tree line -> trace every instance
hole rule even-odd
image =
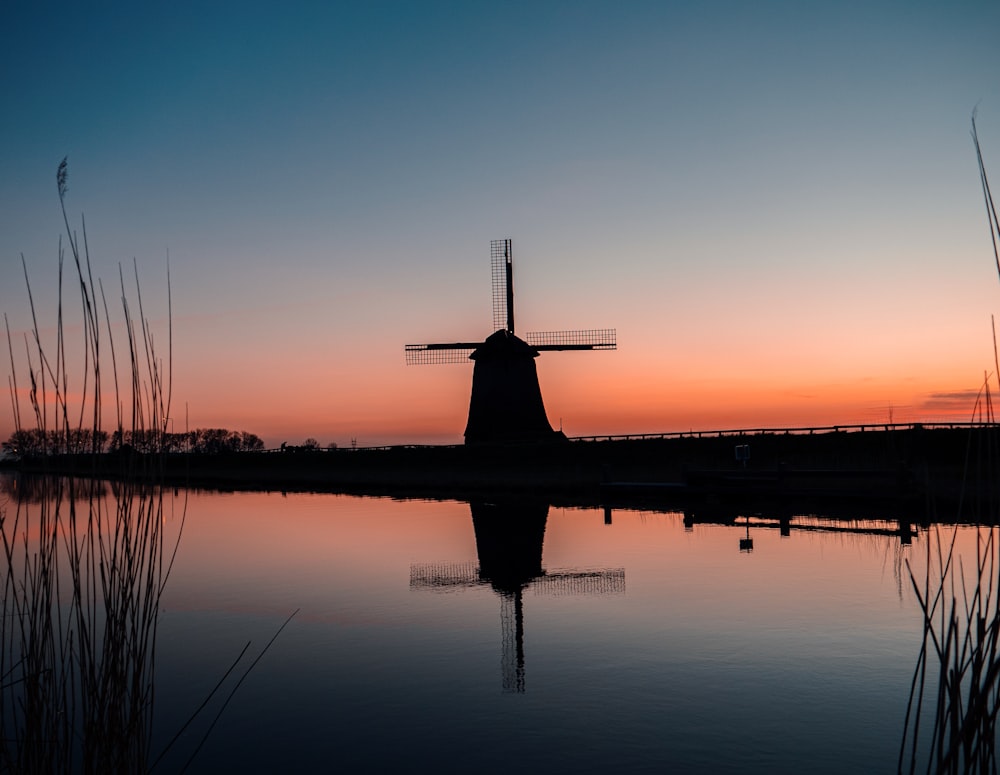
[[[254,433],[213,428],[202,428],[180,433],[172,433],[156,430],[118,431],[111,433],[102,430],[78,429],[65,432],[33,428],[16,431],[0,446],[5,453],[21,457],[36,457],[60,454],[74,454],[131,451],[143,453],[165,452],[169,453],[184,452],[200,454],[217,454],[227,452],[255,452],[264,450],[263,441]]]

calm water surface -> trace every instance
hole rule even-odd
[[[299,611],[237,690],[191,766],[197,772],[392,771],[417,768],[440,772],[659,772],[894,771],[910,682],[921,639],[920,621],[904,560],[921,564],[926,536],[904,547],[897,535],[793,529],[784,537],[776,525],[751,525],[752,551],[740,551],[747,527],[706,524],[685,527],[683,514],[614,511],[567,509],[543,505],[400,501],[332,495],[189,493],[180,549],[163,598],[157,654],[156,750],[181,726],[250,640],[251,647],[234,675],[240,674],[293,611]],[[175,745],[163,769],[173,772],[195,749],[234,683],[233,679]],[[185,495],[180,492],[169,525],[176,531]],[[841,528],[889,527],[854,522]]]

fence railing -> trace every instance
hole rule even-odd
[[[570,442],[597,442],[643,440],[660,440],[690,438],[715,438],[769,435],[812,435],[826,433],[835,433],[905,431],[922,428],[950,430],[995,427],[1000,427],[1000,423],[992,423],[972,421],[956,421],[952,422],[925,422],[844,424],[821,426],[743,428],[706,430],[694,430],[651,433],[604,434],[567,437]],[[464,444],[399,444],[387,445],[340,447],[329,450],[319,449],[314,451],[346,452],[364,452],[409,449],[433,449],[462,447]],[[263,450],[268,453],[295,452],[297,448],[279,449]]]
[[[928,429],[961,429],[995,427],[1000,427],[1000,423],[994,423],[971,421],[955,421],[953,422],[927,422],[843,424],[823,426],[746,428],[699,431],[694,430],[654,433],[626,434],[605,434],[569,437],[571,441],[615,441],[657,439],[699,438],[710,438],[764,435],[810,435],[835,432],[853,432]]]

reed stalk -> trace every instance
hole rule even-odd
[[[168,499],[155,474],[163,469],[161,455],[122,456],[122,478],[110,488],[97,480],[49,476],[19,489],[17,498],[0,507],[0,544],[4,553],[0,637],[0,772],[143,772],[149,768],[154,701],[153,673],[159,604],[183,525],[183,508],[174,545],[165,534]],[[82,240],[71,230],[65,207],[67,168],[65,159],[56,176],[66,236],[59,244],[55,343],[44,342],[25,259],[22,263],[32,318],[32,331],[24,337],[24,359],[30,388],[27,400],[38,436],[45,440],[47,453],[76,451],[83,438],[96,456],[102,434],[102,359],[111,354],[117,434],[124,434],[123,417],[131,414],[131,431],[164,436],[170,403],[170,357],[165,367],[157,355],[151,326],[145,318],[134,324],[123,277],[121,298],[125,336],[116,351],[112,321],[102,287],[94,283],[84,225]],[[73,262],[73,276],[79,288],[82,340],[78,345],[67,342],[68,321],[64,313],[63,283],[67,247]],[[6,323],[11,368],[10,385],[17,432],[24,429],[13,338]],[[130,390],[120,388],[116,352],[127,353]],[[72,371],[70,355],[82,358],[82,369]],[[137,307],[143,315],[136,268]],[[71,385],[70,372],[81,376],[79,385]],[[71,386],[78,389],[82,397],[71,399]],[[123,396],[131,403],[130,412],[124,409]]]
[[[251,646],[248,642],[224,676],[161,751],[151,751],[155,694],[154,677],[159,606],[183,532],[187,500],[163,487],[163,458],[175,441],[167,432],[172,394],[172,311],[169,265],[167,271],[167,362],[158,357],[152,328],[144,310],[137,263],[133,261],[134,289],[127,289],[123,270],[119,268],[121,322],[115,327],[102,283],[94,278],[83,220],[80,239],[72,230],[66,213],[67,165],[65,158],[56,172],[59,200],[80,301],[82,341],[75,347],[67,344],[62,292],[66,249],[59,239],[55,346],[44,343],[25,259],[21,258],[33,326],[24,339],[24,366],[29,384],[27,403],[35,425],[24,426],[14,341],[5,315],[11,371],[8,381],[17,436],[32,440],[42,464],[50,454],[89,452],[95,464],[109,435],[104,430],[102,360],[110,356],[114,403],[112,446],[121,467],[114,483],[46,475],[16,479],[16,497],[0,505],[0,542],[5,562],[0,581],[0,773],[143,773],[156,767],[232,677],[233,685],[183,765],[185,770],[204,744],[229,701],[297,611],[292,614],[239,676],[235,671]],[[82,359],[80,399],[71,399],[70,352]],[[142,454],[122,448],[125,439],[142,441]],[[167,536],[168,517],[175,517],[176,535]]]
[[[911,684],[898,763],[899,772],[997,772],[996,740],[1000,698],[1000,531],[996,484],[1000,484],[996,438],[979,434],[988,441],[984,449],[968,450],[965,471],[991,486],[975,488],[975,499],[960,503],[954,527],[946,530],[939,526],[929,533],[922,580],[907,561],[911,583],[923,616],[923,640]],[[987,175],[973,112],[972,131],[996,267],[1000,276],[1000,226]],[[974,522],[977,531],[974,567],[967,568],[957,550],[958,522]],[[988,374],[978,396],[972,418],[990,426],[995,422]],[[1000,380],[995,327],[993,331],[995,377]]]

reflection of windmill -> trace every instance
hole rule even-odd
[[[624,569],[568,570],[547,571],[542,568],[541,559],[548,503],[470,503],[480,563],[436,564],[411,564],[410,585],[412,589],[443,591],[489,584],[501,597],[502,647],[501,651],[503,690],[510,692],[524,692],[524,633],[523,592],[530,587],[537,594],[573,595],[588,594],[593,595],[624,594]]]
[[[406,364],[455,363],[475,360],[469,416],[465,434],[466,443],[501,441],[534,440],[562,437],[549,425],[541,396],[534,359],[541,351],[564,350],[616,350],[616,333],[614,329],[585,330],[527,333],[525,340],[515,337],[511,239],[491,241],[494,333],[481,342],[465,342],[405,345]]]

